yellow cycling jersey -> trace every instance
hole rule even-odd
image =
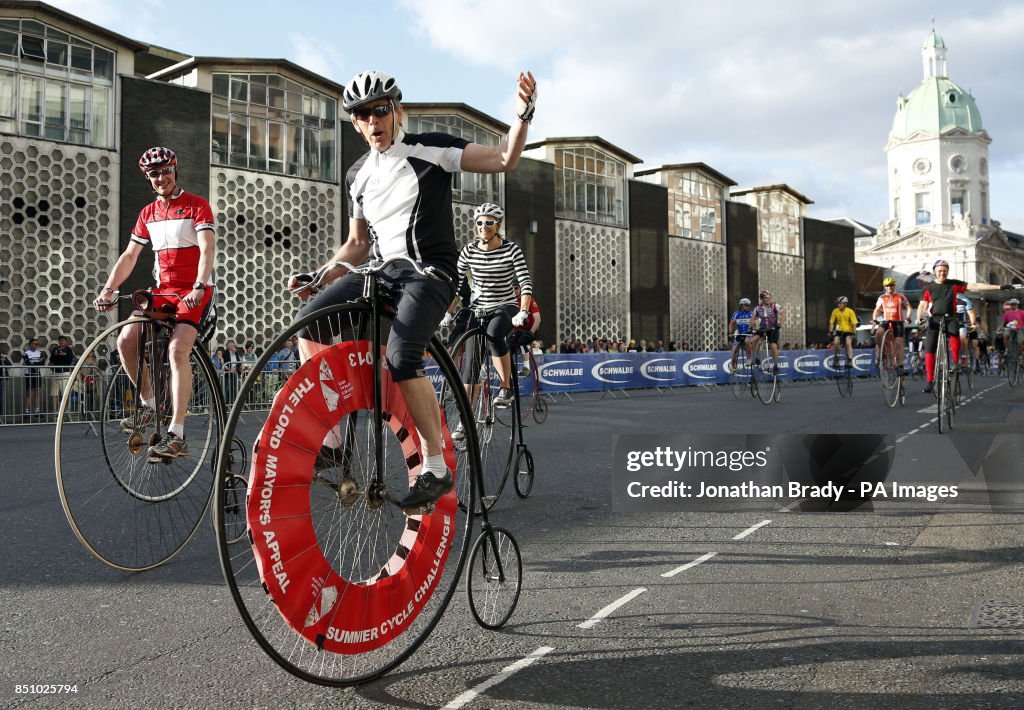
[[[847,307],[844,309],[835,308],[832,312],[829,321],[830,329],[834,326],[836,331],[839,331],[851,333],[855,332],[858,321],[856,314],[851,308]]]

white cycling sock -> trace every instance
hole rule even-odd
[[[180,438],[184,438],[183,424],[172,423],[168,428],[169,432]]]
[[[429,472],[438,478],[442,478],[447,474],[448,470],[444,460],[443,454],[431,456],[426,456],[422,469],[423,472]]]
[[[142,401],[143,405],[151,409],[155,409],[155,396],[147,399],[143,397]]]

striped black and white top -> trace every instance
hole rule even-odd
[[[467,245],[460,252],[457,266],[460,285],[468,271],[472,274],[474,290],[477,294],[473,302],[475,307],[487,309],[504,305],[519,305],[514,288],[517,282],[521,288],[522,293],[532,296],[532,284],[524,255],[520,248],[512,242],[504,240],[500,246],[489,251],[482,250],[475,242]]]

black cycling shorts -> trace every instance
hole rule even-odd
[[[880,332],[887,325],[891,325],[892,332],[894,337],[899,338],[904,337],[905,333],[905,323],[902,321],[883,321],[880,325]]]
[[[395,312],[388,337],[386,362],[394,381],[399,382],[425,376],[424,355],[427,343],[433,335],[454,296],[455,288],[452,282],[440,281],[418,274],[412,266],[402,262],[391,262],[378,275],[379,284],[391,292]],[[364,276],[350,272],[334,282],[311,300],[299,311],[298,318],[326,307],[352,301],[362,296]],[[329,342],[337,334],[339,323],[334,319],[327,318],[312,325],[299,333],[299,337],[318,342]]]

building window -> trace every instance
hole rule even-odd
[[[801,204],[796,198],[786,193],[778,192],[757,192],[756,196],[761,250],[796,256],[802,255],[801,230],[802,209]]]
[[[555,186],[556,216],[571,219],[612,226],[625,227],[627,223],[625,206],[626,170],[625,163],[604,152],[585,145],[555,149]]]
[[[980,223],[984,225],[988,223],[989,215],[988,190],[983,189],[980,196],[981,202],[981,216]]]
[[[337,180],[337,100],[277,74],[241,74],[213,73],[211,162],[215,164],[280,173],[304,178],[333,181]]]
[[[966,214],[967,209],[966,204],[966,191],[959,189],[951,190],[950,197],[951,215],[955,216],[958,215],[962,216]]]
[[[931,214],[930,197],[929,193],[915,193],[915,203],[916,225],[931,224]]]
[[[497,146],[503,137],[498,133],[478,125],[460,116],[452,114],[407,114],[406,119],[409,133],[425,133],[438,132],[460,137],[468,141],[486,146]],[[453,177],[452,192],[454,201],[471,204],[490,203],[503,204],[504,175],[499,174],[454,173]]]
[[[9,133],[99,147],[111,147],[113,141],[112,116],[115,67],[115,52],[34,20],[0,17],[0,132]]]
[[[669,214],[676,216],[670,223],[670,235],[721,243],[725,242],[720,216],[722,212],[724,192],[723,187],[710,179],[701,172],[690,172],[674,173],[668,181],[668,198]]]
[[[892,218],[898,220],[900,219],[900,198],[898,197],[894,197],[893,206],[893,213]]]

